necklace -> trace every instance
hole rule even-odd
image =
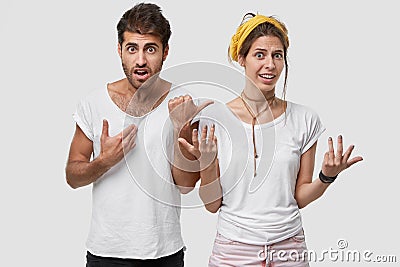
[[[245,91],[242,91],[240,99],[241,99],[245,107],[251,116],[252,118],[252,137],[254,156],[254,178],[256,175],[256,160],[258,157],[258,155],[256,149],[255,137],[255,133],[254,129],[257,118],[259,115],[266,111],[273,102],[275,99],[275,94],[271,97],[267,99],[266,99],[267,104],[265,108],[261,109],[257,114],[254,114],[251,110],[251,109],[243,98],[248,98],[246,99],[252,100],[243,92]]]

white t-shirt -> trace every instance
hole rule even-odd
[[[208,107],[202,112],[200,126],[207,124],[215,123],[216,127],[215,133],[218,139],[218,156],[220,168],[223,199],[219,214],[217,230],[222,235],[232,240],[255,245],[268,245],[292,237],[302,229],[301,215],[294,195],[297,176],[299,169],[301,156],[314,144],[325,129],[316,113],[307,107],[292,102],[288,102],[286,113],[269,123],[255,125],[255,137],[256,149],[259,157],[256,161],[256,174],[254,178],[254,160],[251,124],[243,123],[225,104],[215,104]]]
[[[172,87],[164,101],[155,109],[143,117],[134,117],[126,114],[112,101],[107,89],[98,90],[91,93],[79,103],[73,118],[88,138],[93,141],[94,159],[100,154],[100,138],[102,130],[102,120],[107,119],[109,123],[109,135],[113,136],[121,132],[123,128],[133,123],[138,126],[136,145],[124,158],[95,182],[92,189],[92,217],[90,230],[86,244],[88,251],[95,255],[108,257],[146,259],[153,259],[173,254],[183,248],[184,244],[181,236],[180,217],[180,193],[173,181],[171,172],[173,133],[167,105],[168,100],[176,96],[188,94],[187,90]]]

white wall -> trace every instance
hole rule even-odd
[[[173,33],[166,68],[192,61],[207,61],[228,65],[226,53],[230,38],[246,12],[252,11],[267,15],[275,15],[286,23],[291,41],[289,83],[287,99],[310,106],[318,112],[327,130],[319,140],[316,173],[320,167],[328,136],[343,134],[345,144],[356,144],[355,154],[364,156],[363,162],[340,175],[339,179],[321,199],[302,210],[304,226],[309,248],[319,252],[337,247],[338,239],[345,239],[352,250],[370,250],[376,255],[396,255],[400,262],[400,252],[396,242],[399,237],[397,209],[399,181],[398,155],[400,130],[396,124],[397,116],[399,43],[396,26],[400,24],[394,1],[320,1],[314,0],[292,1],[209,1],[166,1],[156,0],[171,23]],[[123,12],[133,5],[135,1],[51,1],[47,0],[25,1],[4,1],[0,2],[0,31],[1,41],[0,58],[2,95],[1,100],[1,170],[0,203],[1,207],[0,236],[1,266],[84,266],[85,242],[90,222],[91,202],[90,186],[73,191],[65,184],[64,167],[74,126],[71,115],[78,100],[89,92],[123,76],[116,48],[116,24]],[[215,234],[216,216],[199,208],[182,210],[183,235],[188,248],[186,259],[186,266],[206,266]],[[327,266],[334,263],[327,260],[313,266]]]

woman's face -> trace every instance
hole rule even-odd
[[[239,62],[245,69],[245,73],[248,78],[263,92],[273,91],[277,82],[278,81],[284,67],[284,48],[279,38],[275,36],[270,35],[268,36],[263,36],[256,39],[251,46],[247,55],[245,58],[239,56]]]

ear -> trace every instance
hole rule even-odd
[[[121,59],[122,57],[122,48],[120,43],[118,43],[118,53],[120,57]]]
[[[238,63],[241,65],[239,66],[245,67],[245,59],[242,55],[238,55]]]
[[[169,51],[169,46],[168,43],[164,49],[163,54],[163,61],[165,61],[168,55]]]

